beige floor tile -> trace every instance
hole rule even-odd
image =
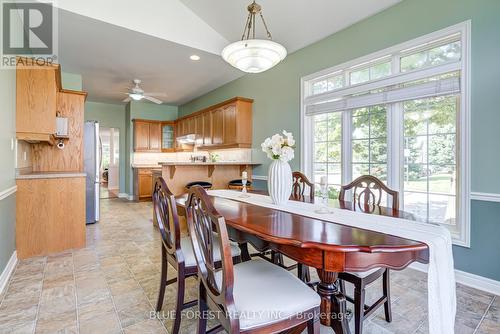
[[[113,334],[121,332],[121,328],[116,314],[114,311],[109,311],[111,312],[101,313],[89,319],[79,319],[79,333],[82,334],[97,334],[95,333],[104,334]]]
[[[118,311],[118,314],[122,327],[125,328],[139,322],[150,319],[154,312],[152,306],[147,302],[140,302],[140,303],[127,306]]]
[[[35,326],[35,322],[34,320],[32,321],[27,321],[16,323],[12,323],[0,324],[0,334],[32,334],[34,330]]]
[[[124,333],[127,334],[161,334],[166,333],[166,331],[162,324],[162,323],[157,320],[151,319],[150,319],[135,324],[124,329]]]
[[[36,323],[35,334],[54,333],[77,333],[77,323],[76,310],[66,312],[58,312],[51,313],[44,315],[40,315]]]

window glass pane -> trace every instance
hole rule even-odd
[[[323,93],[327,91],[327,80],[323,80],[321,81],[320,81],[313,83],[312,88],[312,94],[318,94]]]
[[[352,147],[352,159],[353,163],[357,163],[364,162],[368,163],[369,161],[369,147],[370,141],[368,140],[353,140]]]
[[[369,138],[370,132],[370,118],[369,114],[364,116],[352,117],[353,128],[352,134],[352,138],[355,139],[364,139]]]
[[[328,140],[331,141],[340,141],[342,137],[341,117],[341,113],[339,112],[334,112],[336,113],[332,113],[328,114]]]
[[[388,62],[376,65],[370,67],[370,80],[373,80],[377,79],[382,78],[391,74],[391,62]]]
[[[435,193],[455,195],[457,186],[456,171],[456,166],[454,165],[436,166],[438,165],[429,165],[429,192]]]
[[[455,164],[455,147],[456,139],[454,134],[449,135],[433,135],[429,136],[429,144],[428,155],[429,163],[434,164]]]
[[[387,116],[384,108],[381,112],[375,112],[371,113],[370,118],[371,133],[371,137],[374,138],[380,137],[385,138],[387,135]],[[377,111],[380,109],[375,109],[373,110]]]
[[[400,67],[402,72],[410,71],[416,69],[443,64],[448,62],[460,60],[461,54],[461,41],[456,41],[440,46],[431,48],[426,50],[420,51],[410,55],[401,57],[401,65]]]
[[[339,194],[340,190],[340,185],[330,185],[328,189],[328,195],[329,199],[338,199]]]
[[[369,108],[357,108],[359,109],[352,110],[352,115],[353,117],[367,115],[369,114]]]
[[[427,136],[419,136],[417,137],[409,137],[405,138],[404,158],[407,163],[427,163]]]
[[[442,224],[455,225],[456,223],[456,196],[450,196],[430,194],[429,197],[429,221],[438,223]]]
[[[386,138],[381,138],[383,139],[375,139],[370,141],[370,162],[373,163],[385,163],[387,160],[387,145]]]
[[[386,182],[387,180],[387,164],[374,164],[370,166],[370,169],[369,174],[376,177],[382,181]]]
[[[327,160],[327,142],[317,142],[319,143],[315,143],[315,162],[326,162]]]
[[[369,174],[369,164],[367,163],[361,164],[357,163],[353,163],[352,166],[353,166],[352,177],[354,179],[355,179],[360,176]]]
[[[327,87],[328,91],[340,88],[344,87],[343,86],[343,77],[342,75],[338,75],[334,77],[328,79],[328,82]]]
[[[313,174],[314,172],[314,177],[313,181],[316,183],[320,183],[320,182],[322,176],[327,175],[327,164],[325,163],[314,163],[314,169]]]
[[[427,221],[428,211],[427,212],[428,204],[428,194],[424,193],[404,192],[404,211],[414,214],[416,219],[420,221]]]
[[[330,164],[329,162],[328,167],[328,184],[337,184],[337,185],[342,183],[341,178],[341,165],[339,164]]]
[[[341,143],[339,142],[328,142],[328,162],[340,162],[341,160]]]
[[[322,141],[326,141],[327,135],[327,121],[323,121],[319,122],[315,122],[315,129],[314,134],[316,143],[317,142]]]
[[[350,81],[351,85],[353,85],[365,82],[369,80],[370,78],[370,73],[369,68],[368,68],[357,71],[351,72],[350,77]]]
[[[404,166],[404,189],[407,190],[416,191],[427,192],[427,165],[417,164],[408,164]]]

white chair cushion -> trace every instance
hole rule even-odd
[[[382,268],[378,267],[377,267],[366,271],[360,272],[347,272],[350,274],[357,276],[361,278],[364,278],[377,271]]]
[[[185,262],[185,266],[195,266],[197,265],[191,241],[189,236],[180,238],[180,244],[182,252],[184,256]],[[220,261],[221,259],[220,251],[219,242],[214,242],[214,253],[215,261]],[[241,252],[240,248],[238,247],[237,243],[231,242],[231,248],[232,256],[240,256]],[[213,237],[218,237],[215,233]]]
[[[266,261],[261,259],[257,259],[237,264],[234,267],[234,281],[233,294],[236,310],[239,316],[240,322],[240,330],[246,330],[271,324],[290,317],[320,305],[320,297],[315,291],[306,285],[291,273],[284,269]],[[216,276],[217,284],[220,286],[222,282],[222,271],[217,271]]]

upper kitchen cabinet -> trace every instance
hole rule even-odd
[[[134,152],[162,152],[162,122],[156,121],[134,119]]]
[[[60,78],[60,65],[41,66],[29,64],[29,66],[25,65],[18,65],[16,71],[16,137],[23,140],[37,142],[52,142],[53,136],[56,132],[57,92],[61,89]]]
[[[173,122],[162,122],[161,125],[161,138],[162,152],[174,152],[175,150],[175,123]]]
[[[210,131],[210,134],[204,133],[204,144],[199,148],[204,149],[243,148],[249,148],[252,144],[252,108],[253,100],[244,98],[237,97],[212,107],[209,109],[211,125],[210,129],[204,127],[205,131]]]

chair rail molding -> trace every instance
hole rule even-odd
[[[455,269],[455,278],[456,282],[473,288],[497,295],[500,295],[500,281],[498,281],[485,277]],[[408,267],[416,270],[427,273],[428,265],[414,262]]]
[[[0,192],[0,200],[2,200],[8,197],[13,194],[17,191],[17,185],[15,185],[11,187],[4,190]]]
[[[496,193],[491,193],[475,192],[471,192],[470,197],[471,200],[476,200],[494,202],[500,202],[500,194]]]
[[[267,181],[268,179],[268,177],[267,176],[259,175],[252,175],[252,179],[256,180],[260,180]]]
[[[14,251],[11,256],[3,271],[0,275],[0,294],[2,294],[3,293],[5,288],[6,288],[10,278],[15,269],[16,265],[18,261],[17,256],[17,251]]]

